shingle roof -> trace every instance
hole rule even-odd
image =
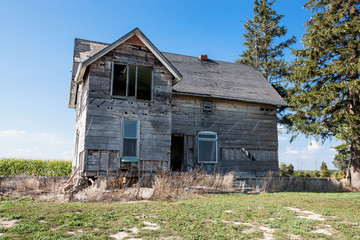
[[[145,45],[157,58],[171,73],[177,80],[176,82],[181,80],[181,75],[172,65],[162,54],[148,39],[138,28],[136,28],[131,31],[113,43],[104,48],[83,62],[79,64],[79,66],[75,77],[75,81],[77,82],[81,81],[86,68],[88,66],[107,53],[111,51],[127,40],[131,37],[135,35],[142,41]]]
[[[182,77],[180,82],[176,83],[173,87],[174,94],[183,94],[196,95],[219,98],[231,99],[243,101],[269,104],[274,105],[286,105],[286,103],[276,91],[256,68],[246,65],[214,60],[200,60],[196,57],[187,56],[163,52],[159,52],[160,56],[165,56],[165,60],[172,69]],[[75,60],[77,55],[81,56],[78,52],[74,55],[73,74],[73,79],[83,64],[84,66],[99,55],[107,51],[107,49],[124,38],[123,37],[113,44],[108,44],[79,39],[75,43],[79,42],[86,47],[82,55],[87,56],[86,60],[79,57],[79,63]],[[75,81],[71,81],[71,85],[69,106],[74,107],[76,95]],[[99,49],[96,53],[90,48]],[[78,64],[82,61],[83,62],[78,69]],[[86,53],[92,53],[90,56]]]
[[[222,98],[232,99],[252,102],[256,102],[277,105],[286,105],[286,103],[277,92],[269,83],[257,69],[251,66],[240,64],[214,60],[199,60],[199,58],[163,52],[163,54],[175,67],[181,73],[183,77],[181,81],[173,86],[173,92],[182,94],[199,95]]]

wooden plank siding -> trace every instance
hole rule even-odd
[[[172,102],[173,107],[172,114],[172,134],[178,134],[186,136],[185,140],[184,161],[186,161],[186,165],[194,168],[199,167],[206,171],[210,172],[214,171],[227,172],[231,171],[242,172],[250,172],[256,175],[263,175],[269,171],[278,172],[278,150],[276,111],[274,106],[236,101],[230,100],[181,95],[174,94]],[[197,161],[197,134],[201,131],[210,131],[218,133],[218,164],[199,164]],[[204,100],[212,102],[212,111],[203,111]],[[247,155],[250,154],[252,158]]]
[[[74,149],[74,154],[77,154],[77,156],[74,156],[72,165],[74,170],[78,168],[78,171],[83,171],[84,169],[85,147],[86,126],[87,114],[87,104],[89,84],[89,76],[86,76],[83,83],[78,86],[77,91],[76,114],[75,133],[75,137],[78,133],[78,143],[75,143],[75,147],[78,149]],[[76,142],[76,136],[75,139]]]
[[[76,88],[72,86],[71,91],[77,91],[75,136],[77,148],[74,152],[73,169],[78,168],[81,173],[86,176],[94,176],[112,174],[118,175],[125,172],[132,172],[144,176],[148,176],[158,171],[170,168],[171,142],[171,135],[179,135],[184,137],[184,145],[182,171],[188,171],[197,167],[208,172],[227,172],[252,173],[256,176],[260,176],[269,171],[278,172],[278,150],[276,111],[276,106],[215,98],[183,95],[172,92],[173,76],[145,46],[123,43],[94,62],[89,66],[82,82]],[[113,63],[132,64],[153,67],[152,100],[148,101],[138,100],[134,97],[121,98],[111,95],[112,68]],[[123,125],[125,119],[137,119],[139,123],[138,139],[139,163],[122,163]],[[209,131],[216,132],[218,137],[218,164],[199,164],[197,157],[198,147],[197,134],[201,131]],[[94,53],[89,47],[80,44],[75,52],[75,65],[85,60]],[[204,100],[212,103],[212,111],[203,111]],[[103,49],[104,45],[99,44],[98,49]]]
[[[102,175],[110,173],[119,174],[119,171],[126,171],[138,164],[127,164],[121,163],[123,138],[122,127],[124,120],[128,118],[138,120],[140,129],[138,138],[139,144],[139,157],[140,161],[136,169],[141,168],[141,172],[155,172],[160,169],[168,168],[170,159],[171,133],[171,118],[172,76],[167,70],[146,47],[123,44],[118,47],[90,65],[87,88],[82,88],[85,93],[85,101],[81,103],[84,113],[77,120],[77,129],[82,128],[82,141],[83,151],[87,151],[87,159],[85,157],[82,171],[84,175],[90,176]],[[111,85],[112,61],[119,63],[125,63],[148,66],[152,66],[153,70],[153,101],[144,101],[135,99],[135,97],[129,97],[126,99],[111,96]]]

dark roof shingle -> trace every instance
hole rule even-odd
[[[182,74],[182,80],[173,86],[173,92],[180,94],[187,94],[238,100],[242,101],[262,103],[274,105],[286,105],[286,103],[276,91],[256,68],[246,65],[214,60],[200,60],[196,57],[187,56],[183,55],[161,52],[166,59]],[[81,42],[81,44],[89,45],[89,49],[85,50],[84,54],[92,51],[92,48],[100,47],[103,48],[110,44],[108,44],[85,40],[79,39],[74,43]],[[75,94],[72,90],[70,96],[70,101],[75,99]],[[76,73],[76,64],[73,64],[73,77]]]
[[[286,103],[272,86],[268,82],[258,70],[251,66],[241,64],[212,60],[199,60],[199,58],[163,52],[163,54],[175,67],[182,75],[183,77],[181,81],[173,86],[174,93],[179,93],[192,94],[232,99],[276,105],[286,105]]]

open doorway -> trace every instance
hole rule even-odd
[[[176,135],[172,135],[171,140],[171,167],[172,171],[182,171],[182,167],[184,158],[184,136]]]

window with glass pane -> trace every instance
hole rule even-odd
[[[126,157],[137,157],[137,120],[126,120],[124,121],[123,130],[123,137],[124,141],[123,144],[123,156]]]
[[[213,132],[200,132],[198,136],[198,158],[199,162],[208,163],[217,163],[217,134]]]
[[[121,96],[126,96],[127,75],[127,67],[126,65],[114,64],[113,75],[113,80],[112,95]]]

